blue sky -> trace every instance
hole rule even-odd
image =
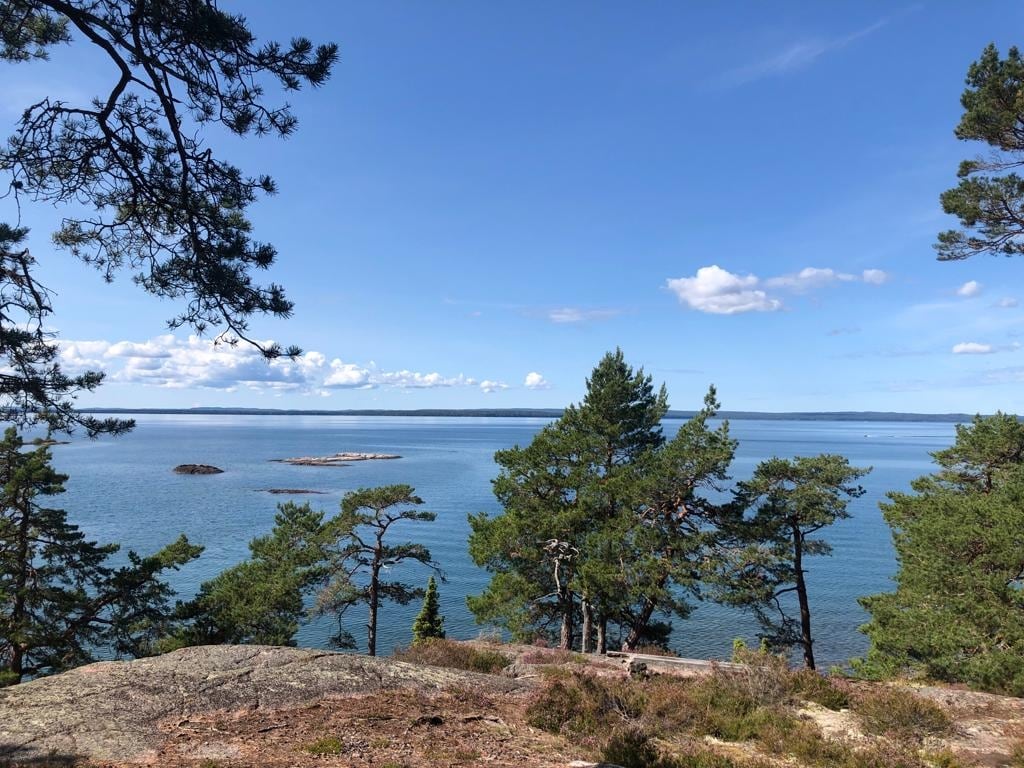
[[[951,225],[937,204],[959,161],[980,151],[953,138],[965,70],[989,41],[1006,50],[1024,21],[1024,6],[1012,3],[663,3],[292,2],[222,0],[221,7],[245,14],[260,38],[304,35],[341,44],[341,59],[328,85],[290,99],[301,122],[289,140],[212,138],[217,149],[248,171],[274,175],[281,192],[251,209],[257,235],[281,251],[270,278],[285,285],[298,310],[290,321],[254,321],[256,336],[302,345],[305,358],[268,367],[245,349],[212,349],[206,340],[164,335],[175,306],[142,294],[125,274],[112,285],[48,243],[60,211],[30,205],[22,213],[46,282],[53,289],[66,366],[104,368],[109,382],[84,405],[188,407],[195,405],[340,408],[557,407],[581,397],[585,377],[604,351],[621,345],[629,360],[667,384],[673,408],[696,408],[709,382],[717,385],[724,408],[762,410],[1016,411],[1024,378],[1024,261],[990,258],[939,264],[931,248],[936,232]],[[5,65],[0,80],[0,118],[12,125],[21,107],[39,93],[79,98],[97,93],[112,74],[106,63],[78,45],[58,51],[47,64]]]

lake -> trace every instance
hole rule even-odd
[[[466,549],[469,513],[500,510],[491,492],[495,450],[528,443],[546,419],[518,418],[182,415],[138,415],[136,429],[127,436],[90,441],[84,438],[53,448],[56,468],[69,474],[68,491],[57,501],[88,536],[148,554],[183,533],[207,549],[200,559],[169,579],[182,596],[191,596],[201,582],[248,556],[247,541],[270,530],[277,504],[290,498],[266,493],[269,488],[314,489],[326,494],[294,497],[333,513],[345,491],[396,482],[412,484],[438,519],[432,523],[412,523],[396,530],[396,540],[414,539],[429,547],[448,579],[441,587],[441,604],[450,638],[474,638],[481,630],[465,607],[465,595],[481,592],[489,576],[470,561]],[[874,467],[862,483],[868,492],[849,506],[852,516],[824,533],[835,549],[832,557],[811,558],[808,578],[818,661],[823,668],[863,653],[867,644],[857,628],[866,618],[856,598],[889,589],[895,565],[889,534],[877,505],[890,490],[909,490],[910,480],[931,470],[929,453],[952,444],[955,427],[949,423],[734,420],[730,431],[740,441],[732,477],[746,478],[761,459],[828,452],[846,455],[854,465]],[[711,604],[701,604],[687,621],[675,620],[672,646],[689,657],[725,658],[735,637],[753,638],[757,629],[746,614]],[[420,605],[383,605],[377,651],[383,654],[409,642],[411,622]],[[345,467],[304,467],[272,462],[277,458],[331,454],[345,451],[401,454],[400,460],[358,462]],[[322,647],[336,627],[326,618],[301,628],[299,645]],[[171,469],[181,463],[209,463],[226,470],[222,475],[178,476]],[[344,623],[364,643],[365,609],[354,609]],[[417,583],[426,583],[426,569],[407,568],[400,574]],[[673,436],[681,421],[665,420],[665,435]]]

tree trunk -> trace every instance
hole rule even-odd
[[[623,644],[622,650],[627,651],[633,651],[642,638],[643,634],[649,625],[651,619],[657,607],[657,603],[649,597],[645,597],[643,608],[632,625],[626,639]],[[662,575],[659,579],[657,586],[659,590],[663,589],[667,580],[667,575]]]
[[[376,656],[377,616],[379,597],[379,576],[380,564],[375,562],[372,568],[368,596],[369,609],[368,634],[368,655],[372,656]]]
[[[21,510],[21,518],[18,531],[18,549],[14,566],[17,570],[10,620],[15,638],[11,644],[11,658],[9,671],[16,683],[22,680],[24,669],[24,658],[25,644],[16,638],[24,637],[26,605],[26,593],[28,581],[28,573],[32,566],[32,558],[30,549],[31,515],[32,506],[30,498],[25,498]]]
[[[581,644],[581,653],[591,653],[592,649],[593,620],[592,615],[592,608],[586,596],[583,596],[581,600],[582,617]]]
[[[572,592],[568,590],[564,590],[564,597],[560,599],[562,613],[560,631],[560,641],[559,648],[563,650],[571,650],[572,646],[573,628],[573,614],[574,604]]]
[[[607,631],[607,619],[603,615],[598,618],[596,625],[597,641],[596,653],[603,655],[607,653],[607,643],[606,639]]]
[[[805,664],[808,669],[815,670],[815,663],[813,653],[813,642],[811,632],[810,612],[806,585],[802,563],[803,537],[798,526],[793,526],[794,564],[796,590],[799,603],[801,627],[801,641]]]

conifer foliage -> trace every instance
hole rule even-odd
[[[836,455],[763,462],[751,480],[733,486],[729,473],[737,445],[725,420],[716,423],[720,406],[714,386],[710,388],[700,409],[668,440],[661,429],[669,405],[664,387],[656,389],[650,376],[627,365],[621,349],[605,355],[588,378],[585,398],[539,432],[529,445],[498,452],[495,459],[501,470],[493,485],[502,513],[470,515],[470,555],[492,574],[484,593],[467,598],[477,621],[501,626],[519,640],[541,638],[557,641],[560,647],[602,653],[617,645],[628,651],[645,644],[666,645],[674,619],[687,619],[697,601],[709,596],[749,609],[762,620],[777,647],[803,646],[808,666],[813,666],[809,599],[802,557],[828,552],[828,543],[811,535],[847,515],[846,501],[864,492],[854,483],[864,472]],[[791,591],[799,596],[800,620],[778,613],[780,596]]]
[[[202,584],[199,593],[194,599],[178,606],[178,616],[184,623],[173,635],[162,642],[160,649],[166,651],[179,646],[223,643],[238,644],[294,645],[296,633],[306,616],[305,600],[325,576],[326,530],[323,513],[312,509],[308,503],[299,505],[290,502],[278,506],[274,528],[268,533],[249,542],[250,557]]]
[[[13,684],[25,678],[58,672],[92,660],[97,650],[132,655],[144,653],[158,637],[167,632],[173,592],[161,577],[166,570],[178,568],[198,556],[202,547],[192,546],[184,536],[153,555],[144,557],[129,551],[126,564],[112,565],[118,545],[101,545],[87,539],[76,526],[68,522],[65,511],[45,505],[47,499],[63,492],[66,477],[52,469],[50,452],[45,445],[26,451],[22,438],[10,427],[0,442],[0,656],[0,683]]]
[[[867,675],[883,677],[909,673],[1024,696],[1024,426],[1016,416],[999,413],[989,417],[976,417],[971,424],[958,425],[955,445],[933,454],[937,470],[912,482],[913,493],[891,493],[882,510],[891,528],[899,566],[895,590],[860,600],[872,617],[863,629],[871,640],[870,652],[858,668]]]
[[[275,263],[275,247],[255,239],[246,211],[261,195],[274,193],[277,187],[266,173],[247,174],[215,151],[208,140],[215,135],[291,135],[298,123],[287,103],[273,103],[273,87],[288,92],[325,83],[337,58],[337,47],[295,36],[289,45],[258,42],[243,17],[222,11],[211,0],[6,0],[0,4],[0,62],[28,69],[57,45],[82,46],[107,61],[110,78],[100,91],[78,101],[43,97],[34,103],[2,105],[20,116],[8,141],[0,142],[0,196],[62,206],[66,216],[53,241],[98,271],[108,281],[126,270],[145,292],[180,303],[170,327],[190,327],[200,334],[213,329],[225,342],[252,341],[270,358],[299,351],[254,341],[248,329],[253,315],[289,316],[293,308],[279,285],[258,283],[257,276]],[[0,315],[0,359],[15,363],[0,378],[0,416],[21,425],[42,418],[60,430],[82,423],[90,433],[125,430],[131,422],[83,419],[71,407],[75,394],[96,387],[102,374],[66,377],[46,350],[51,336],[41,321],[51,312],[50,297],[37,278],[36,262],[43,254],[29,254],[22,244],[26,233],[18,221],[0,222],[0,294],[18,296]],[[18,334],[23,319],[29,321],[27,332]]]
[[[852,467],[844,456],[824,454],[818,456],[789,459],[773,458],[759,463],[750,480],[739,483],[734,503],[735,513],[741,517],[729,527],[735,545],[727,550],[715,565],[722,573],[720,594],[724,602],[752,609],[763,629],[762,640],[772,649],[800,647],[806,668],[815,669],[809,593],[805,557],[831,554],[831,545],[817,534],[838,521],[849,517],[848,502],[863,495],[865,490],[855,482],[871,470]]]
[[[469,606],[479,621],[503,626],[519,639],[550,635],[561,647],[603,652],[610,647],[612,634],[627,647],[666,640],[671,617],[686,617],[693,606],[685,597],[697,594],[697,575],[714,542],[714,525],[723,509],[711,496],[722,490],[735,447],[726,424],[711,426],[719,405],[712,388],[702,409],[667,442],[660,425],[669,405],[664,387],[656,389],[650,376],[628,365],[620,349],[603,357],[588,380],[584,401],[568,408],[562,418],[541,430],[529,445],[498,452],[495,458],[501,470],[493,489],[504,510],[500,515],[471,515],[470,554],[493,575],[483,594],[469,598]]]
[[[961,101],[964,111],[955,133],[958,139],[988,144],[986,154],[962,162],[958,170],[959,184],[941,194],[941,203],[945,212],[959,218],[960,228],[939,233],[936,247],[940,260],[958,260],[981,254],[1013,256],[1024,254],[1024,178],[1018,172],[1024,159],[1024,59],[1016,47],[1011,47],[1004,59],[991,43],[969,68]]]
[[[444,618],[441,614],[436,579],[431,575],[428,581],[421,610],[414,621],[412,628],[413,640],[414,644],[423,641],[433,639],[443,639],[447,636],[444,627]]]
[[[410,485],[399,484],[359,490],[346,494],[342,501],[340,514],[328,522],[326,531],[330,541],[326,564],[327,580],[316,600],[316,612],[336,616],[340,626],[332,642],[339,647],[350,648],[355,646],[355,638],[341,624],[348,609],[364,602],[368,608],[367,635],[367,654],[376,655],[378,616],[381,603],[387,601],[404,605],[424,596],[424,590],[399,580],[385,578],[391,569],[406,562],[418,563],[440,572],[428,549],[421,544],[412,542],[394,543],[387,539],[392,527],[401,522],[434,521],[436,513],[417,509],[424,502]]]

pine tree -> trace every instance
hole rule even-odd
[[[422,545],[410,542],[391,544],[386,538],[392,526],[400,521],[434,521],[437,513],[415,509],[424,502],[409,485],[401,484],[353,491],[343,496],[340,514],[328,522],[325,530],[329,549],[326,570],[327,582],[317,597],[316,609],[319,614],[335,614],[340,627],[332,642],[339,647],[355,647],[354,637],[341,624],[348,609],[362,603],[368,606],[367,639],[367,654],[376,655],[378,615],[381,602],[389,601],[404,605],[424,596],[424,590],[396,580],[384,580],[383,573],[395,566],[410,560],[439,571],[428,549]]]
[[[504,510],[499,515],[472,514],[469,547],[474,561],[491,571],[492,579],[482,594],[467,599],[478,622],[497,624],[524,641],[538,634],[555,638],[563,649],[578,641],[582,651],[606,651],[610,627],[619,629],[627,645],[664,641],[671,626],[658,617],[686,616],[690,609],[682,593],[695,591],[695,570],[708,548],[719,508],[703,493],[720,491],[735,447],[726,424],[713,430],[708,423],[718,408],[713,387],[702,410],[667,444],[660,423],[668,409],[665,387],[655,389],[651,377],[627,364],[620,349],[603,357],[588,379],[584,401],[568,407],[560,419],[542,429],[528,446],[498,452],[494,459],[501,469],[493,489]]]
[[[478,622],[504,627],[518,640],[529,640],[539,633],[556,637],[562,648],[570,648],[577,605],[572,586],[585,527],[579,500],[583,469],[579,462],[572,433],[561,420],[540,430],[529,445],[496,452],[495,461],[502,471],[493,482],[494,492],[504,511],[495,517],[482,513],[470,516],[469,552],[473,560],[493,574],[490,582],[481,595],[467,597],[467,604]]]
[[[294,645],[296,632],[306,615],[305,600],[325,575],[326,537],[322,512],[314,511],[308,503],[300,505],[289,502],[278,506],[274,527],[269,534],[254,539],[249,543],[250,557],[202,584],[196,598],[178,606],[178,614],[187,623],[159,645],[162,651],[187,645],[228,644]]]
[[[728,508],[723,501],[737,444],[731,437],[727,420],[712,428],[710,421],[716,417],[720,406],[714,386],[710,387],[702,407],[654,457],[648,465],[641,468],[637,494],[641,501],[635,511],[636,521],[619,547],[631,555],[622,559],[626,566],[626,595],[620,617],[625,633],[623,649],[634,649],[642,642],[664,645],[672,624],[655,620],[655,616],[687,618],[693,609],[692,599],[700,597],[700,580],[708,559],[714,557],[720,544],[720,526]]]
[[[831,554],[831,545],[814,534],[848,516],[847,502],[864,494],[864,489],[854,483],[871,470],[851,467],[846,457],[824,454],[818,456],[789,459],[771,458],[759,464],[750,480],[739,483],[735,503],[736,519],[732,528],[738,544],[727,559],[715,564],[720,570],[721,598],[726,602],[752,609],[763,628],[762,640],[771,648],[782,649],[799,646],[808,669],[815,669],[809,595],[804,562],[805,557]],[[792,616],[786,595],[795,595],[797,617]]]
[[[109,563],[119,547],[89,541],[76,526],[68,522],[65,511],[42,505],[40,499],[63,493],[66,477],[52,469],[50,451],[44,446],[25,452],[23,441],[14,428],[8,428],[0,444],[0,660],[0,680],[15,684],[25,677],[54,673],[92,660],[97,649],[106,648],[118,654],[138,655],[146,650],[159,635],[167,631],[172,591],[160,578],[163,571],[178,568],[198,556],[202,548],[191,545],[184,537],[148,558],[129,552],[127,565],[116,567]]]
[[[911,674],[1024,696],[1024,425],[1014,416],[999,413],[989,417],[976,417],[971,424],[958,425],[955,445],[933,454],[937,470],[912,482],[913,493],[892,493],[881,511],[890,526],[899,566],[893,592],[861,598],[872,619],[862,628],[872,642],[867,657],[856,666],[867,677]]]
[[[440,613],[438,592],[435,577],[430,575],[424,597],[423,605],[412,626],[413,644],[431,639],[444,639],[446,635],[444,628],[444,618]]]
[[[64,207],[63,223],[52,242],[98,270],[107,281],[127,269],[139,287],[156,296],[181,301],[170,325],[220,333],[227,341],[249,340],[270,357],[299,352],[253,341],[247,328],[252,315],[290,316],[293,307],[278,284],[260,284],[258,278],[276,259],[274,247],[255,238],[247,210],[261,195],[274,193],[277,187],[267,174],[247,174],[214,150],[215,138],[227,135],[290,135],[298,123],[288,104],[273,104],[274,83],[284,92],[325,83],[338,56],[335,44],[315,46],[307,39],[294,36],[289,44],[259,43],[242,16],[223,11],[213,2],[139,2],[135,0],[5,0],[0,6],[0,61],[8,67],[31,68],[55,46],[76,46],[108,63],[109,79],[84,99],[46,98],[4,106],[20,116],[8,141],[0,141],[0,187],[21,206],[31,201]],[[55,358],[49,293],[37,278],[36,259],[21,246],[26,230],[0,223],[0,289],[4,310],[0,315],[0,360],[7,368],[0,384],[0,416],[20,426],[40,420],[62,430],[81,423],[90,433],[125,431],[131,421],[97,419],[77,413],[72,404],[75,394],[98,386],[103,374],[63,375]]]
[[[669,409],[664,385],[655,390],[652,377],[626,363],[622,349],[617,349],[600,360],[586,383],[586,394],[581,404],[567,407],[563,420],[572,435],[582,483],[578,491],[581,516],[586,520],[584,540],[581,545],[575,586],[580,593],[582,619],[581,646],[590,651],[590,634],[595,633],[595,650],[600,654],[606,651],[609,622],[620,621],[628,610],[629,580],[623,568],[614,565],[626,562],[621,548],[637,525],[638,490],[640,481],[656,453],[666,443],[660,423]]]
[[[1024,158],[1024,99],[1020,96],[1024,90],[1024,60],[1017,48],[1011,46],[1004,60],[995,46],[990,44],[984,50],[979,60],[970,65],[961,101],[964,111],[955,133],[960,140],[982,142],[988,145],[987,154],[962,162],[958,171],[959,185],[942,193],[940,200],[944,211],[959,218],[961,229],[941,232],[936,247],[940,260],[964,259],[979,254],[1010,256],[1024,254],[1024,179],[1017,173]]]

